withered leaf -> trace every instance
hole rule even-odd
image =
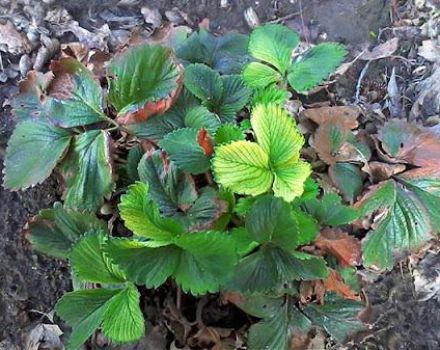
[[[323,281],[325,291],[328,292],[333,291],[345,298],[355,300],[360,300],[360,296],[354,291],[346,284],[344,283],[342,278],[340,274],[336,271],[330,268],[330,273],[328,277]]]
[[[370,180],[373,183],[375,183],[386,180],[395,175],[405,171],[406,167],[404,164],[390,164],[382,162],[377,161],[373,161],[366,164],[362,167],[362,171],[363,171],[369,174]]]
[[[337,258],[340,263],[343,267],[360,265],[361,259],[361,245],[358,239],[339,229],[333,229],[327,228],[323,230],[315,241],[315,245],[320,249],[327,253],[329,253]]]
[[[197,141],[198,143],[202,148],[206,156],[210,157],[213,154],[214,150],[212,139],[205,128],[201,128],[198,133],[197,137]]]

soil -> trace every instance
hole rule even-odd
[[[9,192],[0,187],[0,350],[24,349],[23,340],[34,325],[51,312],[56,301],[70,286],[68,270],[64,263],[46,258],[32,250],[23,238],[22,229],[27,219],[43,208],[51,206],[60,196],[55,179],[49,178],[45,183],[32,189],[20,192]],[[291,0],[270,1],[232,0],[225,1],[227,7],[221,7],[218,0],[157,0],[137,2],[136,7],[124,7],[125,12],[139,14],[139,7],[145,5],[159,9],[162,14],[171,9],[176,8],[188,15],[189,23],[196,27],[202,19],[209,18],[211,30],[222,33],[233,29],[246,33],[250,29],[243,16],[244,9],[253,7],[261,23],[286,17],[286,24],[300,31],[305,40],[315,42],[324,38],[340,41],[352,48],[363,47],[371,41],[371,35],[389,24],[389,0],[309,0],[305,1]],[[402,271],[396,270],[379,278],[367,288],[366,292],[373,307],[372,317],[374,326],[359,338],[359,344],[351,348],[356,350],[365,349],[440,349],[440,334],[439,301],[435,298],[419,303],[414,296],[412,279],[408,268]],[[65,0],[47,6],[64,6],[84,28],[99,27],[99,23],[90,21],[90,12],[96,13],[104,9],[102,1],[92,0],[69,1]],[[6,143],[14,124],[8,107],[0,110],[0,172],[4,155]],[[354,75],[347,78],[338,86],[340,99],[351,101],[360,67]],[[0,88],[0,104],[16,90],[16,81],[9,81]],[[114,8],[118,0],[106,1],[105,8]]]

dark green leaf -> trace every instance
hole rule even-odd
[[[240,75],[228,75],[221,77],[223,82],[223,89],[222,98],[218,105],[215,107],[215,111],[219,114],[222,119],[226,121],[235,121],[235,114],[241,110],[245,106],[249,100],[251,91],[245,86],[243,81]]]
[[[186,67],[185,72],[184,83],[186,88],[198,98],[203,101],[209,106],[216,105],[221,101],[224,89],[222,80],[219,73],[205,65],[196,63],[198,64],[192,64]]]
[[[215,134],[215,141],[216,145],[225,144],[235,141],[244,140],[244,136],[242,131],[238,127],[233,124],[225,124],[218,128]]]
[[[199,130],[203,128],[207,130],[210,134],[214,134],[221,124],[219,117],[214,113],[210,112],[206,107],[202,106],[198,106],[189,110],[185,117],[185,127],[191,128]]]
[[[65,200],[66,207],[90,211],[95,211],[104,203],[104,197],[110,195],[114,187],[111,162],[110,149],[110,137],[108,132],[99,130],[91,130],[80,135],[75,138],[74,148],[71,150],[66,159],[62,164],[62,171],[68,187]]]
[[[29,222],[30,241],[35,249],[53,257],[62,258],[67,258],[73,245],[82,235],[91,230],[106,230],[107,226],[105,222],[99,220],[93,215],[64,209],[60,203],[56,203],[53,209],[47,209],[43,210]]]
[[[50,174],[68,147],[72,138],[69,132],[51,125],[45,122],[24,121],[17,126],[9,140],[5,158],[5,169],[4,184],[6,188],[15,190],[20,188],[24,188],[35,185],[44,181]]]
[[[344,198],[348,202],[353,203],[362,190],[363,185],[363,181],[362,174],[358,166],[350,163],[337,163],[329,167],[329,173],[333,182],[336,186],[341,192]]]
[[[132,184],[134,182],[139,181],[138,166],[141,159],[145,153],[141,145],[137,144],[129,150],[127,157],[126,172],[128,177]]]
[[[206,156],[204,151],[197,141],[198,137],[198,129],[183,128],[169,134],[160,142],[160,146],[167,152],[169,157],[179,169],[194,174],[200,174],[206,172],[210,167],[210,159]]]

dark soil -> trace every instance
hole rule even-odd
[[[27,219],[43,208],[48,207],[59,198],[56,180],[50,179],[45,183],[27,191],[12,193],[0,188],[0,349],[10,350],[23,349],[22,338],[27,335],[34,322],[38,322],[42,315],[51,311],[58,297],[70,288],[68,270],[65,264],[42,256],[33,251],[23,237],[22,230]],[[388,25],[389,13],[389,0],[333,0],[273,1],[229,0],[225,9],[219,6],[220,0],[163,0],[147,1],[139,1],[135,8],[127,6],[126,11],[139,13],[138,8],[143,5],[159,8],[162,14],[175,7],[187,14],[194,27],[204,18],[209,18],[211,29],[218,32],[224,32],[233,29],[245,32],[250,30],[243,16],[244,10],[252,5],[262,23],[291,15],[285,23],[300,31],[304,39],[313,42],[325,37],[343,42],[352,47],[359,47],[369,42],[372,33],[377,33],[380,28]],[[353,349],[407,349],[440,349],[440,333],[439,302],[434,299],[423,302],[416,301],[412,289],[412,280],[409,272],[395,271],[382,277],[368,287],[367,294],[373,307],[374,328],[362,337],[362,344],[354,346]],[[99,26],[90,22],[89,13],[103,10],[103,1],[91,0],[68,1],[56,1],[52,6],[64,6],[84,27]],[[0,111],[0,170],[1,172],[6,143],[14,124],[8,108]],[[0,87],[0,104],[17,89],[14,82]],[[345,97],[353,96],[353,89],[347,88],[356,86],[357,74],[343,83],[349,91]],[[112,8],[118,0],[105,1],[105,7]],[[147,344],[145,349],[154,349]],[[302,9],[302,16],[297,15]]]

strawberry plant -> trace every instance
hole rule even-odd
[[[64,192],[63,201],[41,212],[28,223],[29,238],[34,248],[50,256],[68,261],[74,279],[74,291],[65,294],[56,305],[56,313],[72,327],[68,348],[77,349],[98,329],[114,342],[130,342],[141,338],[145,333],[144,312],[140,307],[141,287],[156,288],[163,285],[197,296],[209,293],[219,293],[250,315],[260,319],[249,328],[248,349],[287,349],[295,332],[308,330],[312,324],[322,327],[339,342],[362,326],[356,316],[362,305],[339,278],[353,277],[346,265],[356,265],[357,259],[337,261],[344,254],[336,243],[351,239],[346,235],[318,237],[319,230],[348,224],[374,210],[383,202],[390,214],[403,207],[395,204],[401,194],[400,183],[386,183],[360,208],[345,206],[338,195],[326,193],[319,198],[319,188],[311,177],[312,167],[300,154],[306,140],[283,105],[290,93],[306,92],[324,80],[343,60],[346,50],[339,44],[319,44],[292,59],[292,52],[299,43],[299,34],[283,26],[270,24],[256,28],[249,37],[232,33],[219,38],[203,30],[194,33],[173,48],[144,44],[125,49],[108,62],[105,78],[73,58],[66,57],[52,63],[47,74],[32,72],[20,86],[20,92],[13,102],[17,124],[6,151],[4,186],[15,191],[42,183],[53,171],[61,180]],[[409,173],[402,180],[431,208],[431,199],[420,188],[428,183]],[[323,282],[326,291],[317,297],[303,298],[303,288]],[[390,220],[387,216],[378,228],[374,238],[389,230]],[[368,243],[365,249],[369,260],[373,258]],[[391,192],[385,203],[381,191]]]

